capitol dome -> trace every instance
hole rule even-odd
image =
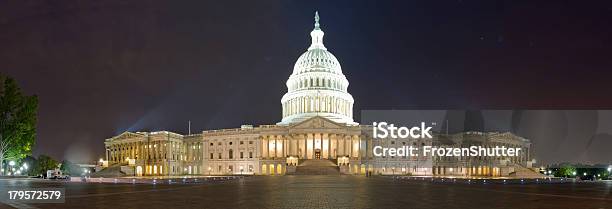
[[[354,101],[353,98],[347,91],[349,83],[342,71],[341,66],[337,58],[324,46],[323,41],[324,32],[320,28],[318,12],[316,13],[314,28],[311,34],[311,44],[307,51],[302,54],[295,63],[293,71],[286,84],[288,91],[281,100],[283,111],[283,118],[279,125],[286,125],[300,122],[307,119],[315,116],[319,116],[327,118],[335,122],[351,125],[356,125],[352,118],[353,114],[352,110]]]
[[[342,72],[340,64],[335,56],[327,50],[319,48],[315,48],[307,51],[300,56],[295,64],[293,74],[291,75],[297,75],[305,73],[314,72],[327,72],[335,74],[342,75]]]

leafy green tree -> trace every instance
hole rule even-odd
[[[41,174],[36,172],[36,168],[38,164],[38,162],[36,158],[31,156],[27,156],[23,159],[22,160],[22,164],[26,164],[27,166],[27,175],[31,176],[35,176]]]
[[[558,176],[566,176],[564,177],[572,176],[574,172],[576,172],[577,171],[575,167],[571,165],[564,165],[560,167],[558,171]]]
[[[36,173],[40,173],[41,174],[46,175],[46,171],[54,169],[58,167],[58,162],[52,158],[46,155],[40,155],[37,160],[38,163],[36,167]]]
[[[78,165],[71,162],[67,160],[64,160],[61,164],[60,170],[65,174],[73,176],[76,176],[81,175],[82,171],[82,170]]]
[[[37,96],[31,96],[23,95],[15,80],[0,74],[0,167],[2,167],[5,160],[15,160],[22,159],[31,154],[35,140],[38,104],[38,100]]]

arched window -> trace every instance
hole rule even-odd
[[[229,151],[229,159],[233,159],[233,151],[231,148]]]

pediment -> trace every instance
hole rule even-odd
[[[290,126],[290,128],[297,129],[311,129],[315,128],[322,129],[320,128],[327,129],[331,129],[346,128],[346,125],[337,123],[333,121],[323,117],[319,116],[315,116],[315,117],[310,118],[294,125]]]
[[[124,132],[119,135],[115,136],[111,138],[110,137],[110,141],[125,139],[133,138],[138,137],[144,136],[143,134],[126,131],[127,132]]]

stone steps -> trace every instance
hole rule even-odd
[[[339,169],[338,166],[331,161],[329,160],[304,160],[301,164],[297,166],[295,172],[291,174],[294,175],[339,175],[341,174]]]
[[[522,178],[546,178],[547,176],[518,164],[514,164],[515,172],[510,175],[510,176]]]

